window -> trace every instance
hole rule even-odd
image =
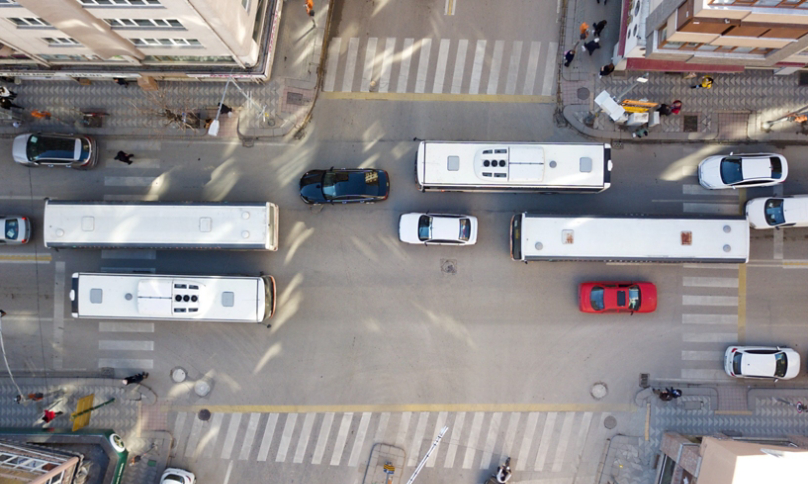
[[[243,8],[249,12],[250,8],[250,0],[241,0],[241,5],[242,3]]]
[[[592,309],[596,311],[600,311],[604,310],[605,306],[604,301],[604,288],[600,286],[594,286],[590,293],[590,302]]]
[[[145,28],[149,29],[168,28],[183,28],[183,26],[179,20],[175,19],[104,19],[108,24],[114,28]]]
[[[125,7],[140,6],[160,6],[161,4],[160,0],[77,0],[83,5],[92,7],[97,6],[121,6]]]
[[[51,46],[77,46],[81,45],[79,42],[72,38],[43,38],[43,40]]]
[[[773,198],[766,201],[764,211],[765,209],[765,217],[768,224],[772,226],[781,225],[785,223],[785,220],[783,206],[783,199],[777,199]]]
[[[189,39],[179,38],[175,39],[163,38],[135,38],[129,39],[135,46],[148,47],[152,46],[155,47],[198,47],[202,44],[196,39]]]
[[[172,63],[184,63],[207,64],[216,64],[237,65],[230,56],[186,56],[164,55],[147,55],[143,60],[144,63],[150,64],[159,63],[163,64]]]
[[[8,18],[9,21],[20,27],[49,27],[50,25],[48,22],[40,18]]]
[[[0,0],[0,6],[18,6],[19,4],[14,0]]]
[[[10,219],[5,221],[5,239],[10,240],[16,240],[18,234],[19,228],[18,219]]]

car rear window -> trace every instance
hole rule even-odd
[[[423,215],[419,217],[418,230],[418,236],[419,240],[424,241],[428,241],[431,237],[431,217],[427,215]]]
[[[470,237],[470,233],[471,225],[469,219],[460,219],[460,230],[459,239],[463,241],[468,241]]]
[[[743,375],[742,366],[743,353],[740,351],[736,351],[733,355],[732,366],[734,375]]]
[[[774,376],[778,378],[782,378],[786,376],[787,370],[787,358],[784,352],[780,352],[775,355],[775,374]]]
[[[19,229],[18,220],[14,219],[15,220],[5,220],[5,228],[4,232],[6,240],[16,240],[17,238]]]
[[[71,138],[52,137],[37,135],[32,135],[29,139],[26,151],[27,156],[30,161],[51,160],[55,159],[66,161],[71,161],[74,159],[75,143],[75,139]]]
[[[638,285],[633,285],[628,288],[629,298],[629,310],[636,311],[640,309],[641,299],[640,289]]]
[[[604,288],[600,286],[594,286],[590,293],[590,303],[594,311],[600,311],[604,310]]]
[[[785,223],[783,207],[783,199],[776,199],[768,199],[765,204],[765,217],[768,224],[773,226],[780,225]]]

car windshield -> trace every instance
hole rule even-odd
[[[743,180],[742,171],[741,159],[737,157],[726,157],[721,161],[720,170],[721,179],[725,184],[730,185],[735,184]]]
[[[379,177],[377,172],[373,171],[357,171],[351,172],[330,170],[324,174],[323,181],[323,193],[326,199],[334,199],[350,195],[354,195],[358,197],[378,194]]]
[[[52,137],[37,135],[32,135],[29,139],[26,150],[27,157],[30,161],[49,160],[57,159],[71,162],[74,158],[75,144],[75,138]],[[89,144],[86,149],[89,151]]]
[[[628,288],[629,299],[629,303],[628,308],[632,311],[639,310],[641,301],[640,293],[640,289],[638,285],[633,285]]]
[[[732,366],[734,375],[743,375],[742,369],[742,365],[743,353],[740,351],[736,351],[733,355]]]
[[[591,291],[590,296],[590,303],[594,311],[602,311],[604,308],[604,288],[600,286],[594,286]]]
[[[464,241],[468,241],[470,237],[471,224],[469,219],[460,219],[460,229],[459,240]]]
[[[774,377],[781,378],[785,377],[787,370],[787,358],[784,352],[780,352],[775,355],[775,372]]]
[[[780,157],[770,157],[770,159],[772,170],[772,178],[776,179],[780,179],[782,176],[782,165]]]
[[[768,224],[774,226],[784,224],[785,222],[783,207],[783,199],[777,199],[773,198],[767,200],[765,204],[765,217]]]
[[[418,228],[418,236],[419,240],[424,241],[428,241],[431,237],[431,217],[427,215],[423,215],[419,217]]]
[[[18,235],[19,226],[18,225],[18,220],[14,219],[15,220],[5,220],[5,238],[8,240],[16,240]]]

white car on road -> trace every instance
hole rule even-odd
[[[725,353],[724,365],[726,373],[730,376],[738,378],[753,378],[774,380],[783,379],[792,379],[798,375],[800,368],[800,356],[795,350],[783,347],[741,346],[730,346]]]
[[[160,484],[195,484],[196,482],[195,476],[193,473],[177,468],[167,468],[162,475],[160,482]]]
[[[412,244],[439,245],[472,245],[476,243],[478,222],[476,217],[465,215],[416,213],[409,213],[401,215],[399,223],[399,236],[401,241]]]
[[[771,153],[749,154],[732,154],[726,155],[714,155],[703,160],[698,167],[698,176],[700,184],[706,189],[717,189],[771,186],[784,182],[788,174],[787,160],[782,155]]]
[[[751,227],[757,229],[765,229],[779,227],[803,227],[808,226],[808,195],[794,195],[794,196],[751,199],[746,205],[745,212]]]
[[[30,221],[27,217],[13,216],[0,216],[0,222],[3,232],[0,236],[0,245],[9,244],[9,245],[24,244],[30,240],[31,232],[31,226]]]

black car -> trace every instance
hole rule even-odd
[[[304,174],[300,182],[300,193],[303,200],[308,204],[333,203],[361,203],[385,200],[389,194],[389,177],[386,171],[373,169],[336,169],[332,168],[328,170],[313,170]]]

